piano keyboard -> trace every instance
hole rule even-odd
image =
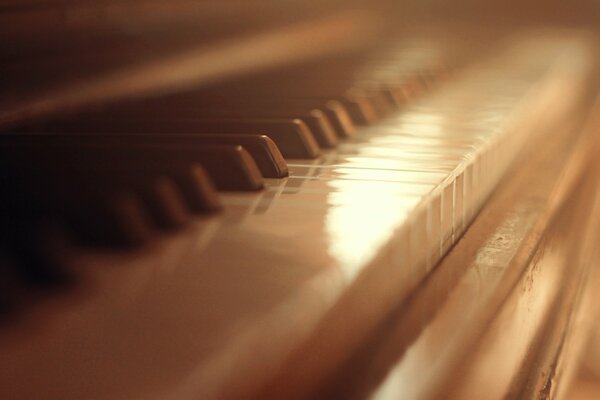
[[[26,345],[2,349],[14,370],[0,375],[0,385],[14,398],[27,398],[24,369],[40,354],[68,365],[71,380],[60,387],[49,385],[60,375],[52,361],[39,366],[39,383],[49,388],[48,398],[81,398],[89,394],[84,374],[104,370],[105,398],[160,397],[163,391],[173,398],[219,398],[257,391],[289,355],[316,332],[342,348],[352,348],[386,312],[420,282],[461,235],[526,144],[544,141],[536,135],[540,124],[551,124],[575,102],[587,64],[586,51],[576,41],[538,41],[503,48],[485,61],[456,72],[448,80],[434,83],[431,64],[407,63],[413,70],[409,75],[385,65],[375,69],[386,76],[411,76],[410,84],[379,80],[375,89],[337,96],[337,88],[325,86],[315,94],[303,93],[281,102],[236,100],[232,112],[206,111],[190,116],[184,99],[173,120],[160,101],[146,108],[134,106],[111,116],[67,119],[40,133],[5,134],[1,139],[2,162],[17,178],[3,171],[2,180],[22,179],[26,195],[46,197],[54,206],[38,210],[65,217],[74,238],[88,238],[96,247],[60,242],[68,257],[48,263],[93,284],[97,288],[55,314],[61,323]],[[18,265],[29,248],[12,252],[11,232],[2,230],[9,262]],[[4,214],[22,213],[19,196],[3,193]],[[88,202],[91,211],[72,216],[74,204],[66,195]],[[139,246],[127,250],[100,246],[106,238]],[[414,97],[415,87],[427,88],[427,93]],[[90,364],[93,354],[111,354]],[[32,181],[49,192],[31,190]],[[134,348],[122,337],[136,337]],[[274,111],[264,111],[263,105],[271,103]]]

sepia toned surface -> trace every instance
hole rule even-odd
[[[0,312],[0,397],[15,399],[374,398],[565,398],[589,388],[578,381],[593,382],[593,351],[593,321],[596,309],[599,220],[597,45],[594,34],[582,29],[594,16],[592,2],[561,20],[561,5],[540,12],[545,24],[533,23],[534,3],[525,3],[521,15],[510,19],[510,6],[477,7],[403,4],[349,2],[343,7],[332,1],[311,9],[300,2],[233,2],[227,6],[200,2],[93,2],[77,4],[47,1],[25,6],[3,3],[3,88],[0,98],[2,183],[8,190],[0,199],[20,202],[21,181],[41,184],[25,194],[50,202],[67,215],[84,200],[100,211],[70,221],[68,236],[41,230],[73,284],[56,288],[23,287],[17,275],[31,268],[18,236],[5,227],[0,238],[0,304],[11,312]],[[18,205],[0,214],[12,226],[13,210],[28,219],[27,207]],[[110,199],[117,210],[103,208],[104,195],[116,188],[120,197]],[[107,246],[100,240],[137,242],[137,246]],[[505,22],[485,29],[479,26],[496,17]],[[563,29],[538,29],[555,20]],[[413,19],[395,17],[410,8]],[[49,272],[32,270],[35,279]],[[586,364],[578,379],[580,359]]]

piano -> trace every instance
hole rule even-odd
[[[581,0],[574,11],[552,1],[545,11],[526,1],[521,12],[493,2],[487,5],[373,1],[327,1],[317,4],[294,0],[198,1],[29,0],[2,2],[0,16],[0,183],[0,399],[437,399],[568,398],[597,315],[600,226],[600,113],[595,5]]]

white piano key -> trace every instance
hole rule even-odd
[[[442,171],[395,170],[373,169],[368,169],[337,167],[332,168],[317,166],[306,167],[300,166],[289,166],[290,173],[290,177],[295,178],[300,178],[308,180],[334,179],[383,181],[385,182],[438,184],[448,176]]]

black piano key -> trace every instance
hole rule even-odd
[[[353,135],[354,127],[346,109],[339,101],[335,100],[296,97],[291,93],[281,93],[269,95],[258,95],[252,91],[248,93],[235,93],[235,95],[224,96],[217,101],[214,96],[210,96],[209,100],[197,94],[193,95],[188,94],[177,98],[177,105],[187,107],[191,102],[197,108],[199,96],[202,104],[212,109],[216,107],[224,108],[244,106],[246,107],[250,106],[255,109],[260,108],[263,113],[280,113],[285,112],[290,117],[307,110],[317,110],[323,112],[332,126],[338,138],[345,138]]]
[[[0,240],[5,248],[4,253],[4,259],[0,259],[0,266],[2,277],[10,282],[7,293],[14,307],[22,300],[23,292],[27,287],[64,288],[74,282],[75,278],[73,272],[56,253],[58,242],[63,239],[62,234],[55,229],[49,229],[47,222],[42,220],[34,221],[27,216],[21,215],[22,219],[16,224],[11,224],[10,229],[3,228],[0,234]]]
[[[330,124],[333,129],[334,120],[338,120],[351,117],[355,121],[350,125],[367,125],[375,123],[378,119],[389,114],[393,111],[389,103],[384,99],[383,92],[373,91],[368,92],[356,89],[347,91],[349,93],[324,95],[316,99],[310,97],[307,99],[281,96],[280,98],[273,96],[264,108],[267,110],[271,108],[276,110],[281,107],[286,107],[291,108],[291,104],[296,103],[305,103],[307,104],[316,103],[321,106],[313,109],[320,111],[327,116],[326,122]],[[345,121],[339,124],[343,126],[342,132],[352,132],[352,128],[348,127],[349,123]],[[318,128],[309,124],[314,133]],[[340,137],[346,137],[350,135],[342,133]],[[344,104],[346,108],[340,109],[341,104]],[[342,113],[346,113],[345,117],[339,114]],[[286,96],[293,96],[293,94],[289,94]]]
[[[192,121],[198,134],[215,134],[219,133],[228,134],[264,134],[273,140],[285,158],[316,158],[320,152],[319,146],[307,125],[299,119],[200,119]],[[188,122],[182,122],[183,125]]]
[[[206,170],[218,189],[223,190],[246,190],[253,191],[264,188],[264,182],[260,171],[253,158],[241,145],[209,145],[191,148],[185,145],[165,145],[161,146],[149,145],[125,146],[120,148],[110,147],[111,157],[123,156],[122,160],[126,160],[130,157],[137,157],[140,163],[146,163],[153,158],[162,164],[177,159],[189,163],[198,163]],[[111,155],[116,150],[117,154]]]
[[[175,182],[162,171],[151,171],[147,169],[136,168],[136,165],[121,165],[117,163],[113,166],[94,166],[94,157],[90,157],[87,161],[69,164],[65,158],[60,161],[62,170],[67,169],[71,172],[64,173],[66,178],[75,182],[84,180],[92,184],[97,188],[107,193],[130,192],[138,197],[153,226],[168,229],[179,227],[189,221],[189,213],[187,204]]]
[[[329,95],[323,94],[314,96],[304,95],[288,99],[293,102],[301,102],[326,104],[324,110],[329,117],[336,130],[341,137],[353,136],[354,126],[362,126],[371,125],[377,122],[380,117],[377,112],[373,97],[362,94],[342,94],[338,95],[334,94]],[[274,98],[279,95],[273,95]]]
[[[120,162],[106,162],[104,157],[100,157],[100,163],[97,156],[83,158],[77,155],[78,146],[85,146],[119,144],[127,144],[131,145],[140,141],[140,135],[110,135],[106,136],[86,135],[69,135],[5,134],[0,137],[0,151],[18,150],[22,160],[35,159],[31,162],[37,162],[41,159],[54,164],[60,164],[65,168],[80,171],[81,179],[85,178],[84,173],[88,174],[89,179],[95,179],[99,181],[107,181],[137,190],[139,194],[143,194],[147,203],[152,206],[156,218],[162,226],[177,226],[183,222],[183,208],[180,201],[182,196],[186,208],[197,213],[215,212],[222,208],[220,199],[212,183],[203,168],[199,163],[176,159],[172,160],[161,158],[149,162],[139,157]],[[168,136],[155,136],[153,143],[172,143]],[[185,145],[187,141],[194,145],[195,141],[188,141],[184,137],[178,143]],[[165,219],[166,215],[171,215],[169,223]],[[155,181],[161,177],[161,184]],[[161,203],[160,212],[157,207]],[[192,135],[188,139],[195,139]],[[151,195],[153,189],[155,195]]]
[[[328,121],[338,138],[342,139],[354,136],[355,127],[347,109],[340,101],[331,99],[291,97],[287,96],[272,96],[267,99],[262,98],[257,101],[267,109],[270,107],[278,107],[295,109],[300,107],[311,108],[323,112],[327,117]]]
[[[165,229],[170,229],[182,226],[189,221],[189,213],[187,205],[179,189],[171,178],[160,172],[148,174],[148,171],[141,171],[134,168],[101,168],[97,169],[83,164],[76,165],[63,165],[63,167],[78,171],[73,173],[74,178],[91,182],[98,188],[107,193],[129,191],[138,197],[153,226]]]
[[[89,168],[89,163],[93,163],[93,158],[88,158],[86,162],[73,163],[66,154],[53,154],[52,147],[45,147],[45,154],[40,155],[41,151],[30,146],[21,146],[10,149],[13,153],[5,158],[4,163],[12,167],[12,179],[20,191],[3,196],[3,200],[26,205],[21,207],[9,204],[9,210],[35,222],[36,217],[41,220],[49,215],[54,216],[66,223],[77,236],[93,242],[110,243],[139,244],[150,237],[155,225],[171,228],[182,225],[186,220],[186,208],[174,183],[166,177],[157,174],[133,173],[131,168],[117,170]]]
[[[219,114],[225,114],[229,113],[234,117],[242,117],[246,114],[252,115],[263,118],[267,118],[271,117],[280,118],[284,117],[298,119],[305,123],[310,130],[318,144],[322,148],[333,148],[338,143],[338,139],[329,119],[324,112],[318,109],[314,109],[295,112],[291,111],[277,111],[277,107],[268,107],[264,110],[242,109],[238,105],[235,109],[220,111]]]
[[[361,93],[354,93],[356,94],[351,94],[338,98],[339,101],[346,106],[347,110],[355,125],[362,126],[371,125],[378,121],[379,118],[372,98]]]
[[[86,161],[76,160],[70,160],[70,165],[64,166],[77,171],[80,176],[91,179],[99,185],[133,190],[141,198],[151,214],[155,223],[162,228],[173,228],[181,226],[188,222],[190,212],[203,214],[219,211],[222,207],[219,196],[201,164],[195,163],[165,160],[163,164],[148,165],[138,160],[117,160],[108,164],[101,158],[99,159],[92,155]]]
[[[226,88],[220,94],[219,98],[251,98],[256,93],[261,93],[262,98],[283,99],[287,101],[295,101],[295,99],[311,99],[322,105],[324,101],[333,100],[339,101],[346,107],[355,125],[369,125],[374,123],[385,114],[383,109],[378,110],[383,114],[378,114],[377,105],[379,94],[377,90],[369,90],[355,85],[353,81],[345,78],[340,79],[334,76],[326,78],[320,75],[304,76],[285,77],[274,84],[263,86],[267,83],[260,82]],[[183,94],[184,98],[190,94]],[[218,96],[213,95],[211,99]]]
[[[131,245],[136,246],[148,241],[154,235],[154,226],[141,198],[131,191],[126,191],[110,193],[105,188],[97,186],[90,187],[86,185],[75,194],[70,194],[72,201],[59,204],[58,208],[59,214],[65,217],[71,229],[81,238],[92,243],[100,243],[112,245]],[[87,204],[87,208],[80,208],[78,204]]]
[[[264,114],[270,113],[274,116],[279,115],[286,115],[290,117],[301,115],[308,110],[319,111],[326,115],[325,122],[330,124],[338,138],[345,138],[353,136],[354,130],[354,125],[344,106],[338,100],[327,100],[310,98],[292,97],[290,93],[266,96],[252,93],[237,93],[233,95],[218,98],[200,94],[186,94],[175,99],[177,107],[199,109],[198,103],[212,110],[246,107]],[[149,107],[154,108],[156,101],[149,102]],[[148,103],[144,103],[139,108],[147,107]],[[161,109],[165,108],[161,102]]]
[[[332,125],[338,137],[342,138],[346,138],[354,136],[355,126],[348,112],[345,108],[342,103],[336,100],[327,100],[323,106],[323,110],[329,118]]]
[[[282,102],[296,103],[300,102],[322,104],[326,104],[332,101],[342,105],[351,119],[353,124],[361,126],[370,125],[376,123],[380,117],[377,113],[375,102],[375,95],[358,89],[351,89],[344,92],[330,92],[326,90],[321,91],[316,90],[314,94],[309,91],[306,93],[302,92],[297,94],[292,91],[288,93],[278,91],[268,95],[271,99],[281,99]],[[335,114],[330,111],[328,115]]]
[[[308,125],[320,147],[325,148],[333,148],[338,143],[339,139],[350,136],[352,131],[347,122],[339,123],[345,117],[338,115],[345,112],[338,102],[318,101],[305,101],[295,102],[291,99],[283,98],[257,98],[253,96],[242,98],[238,97],[223,103],[212,104],[210,108],[206,108],[199,111],[199,115],[219,115],[225,117],[247,116],[252,115],[256,117],[296,118],[300,119]]]
[[[377,88],[374,92],[372,99],[372,103],[375,110],[379,118],[382,118],[388,116],[394,112],[397,108],[395,101],[392,101],[391,102],[386,90],[382,88]]]
[[[156,100],[139,104],[135,104],[105,113],[105,117],[100,116],[95,118],[131,118],[138,119],[142,116],[150,113],[155,116],[159,115],[168,119],[231,119],[235,120],[246,119],[299,119],[308,126],[315,139],[321,148],[333,148],[338,142],[338,138],[328,116],[321,109],[305,105],[301,106],[295,106],[276,99],[262,100],[253,96],[222,99],[207,98],[200,95],[189,95],[183,98]]]
[[[2,229],[4,234],[15,232],[26,232],[37,228],[38,223],[49,218],[64,223],[77,238],[90,243],[114,245],[138,245],[149,239],[155,231],[141,199],[132,192],[125,190],[117,191],[69,169],[61,168],[41,162],[34,165],[30,160],[11,160],[7,162],[5,158],[2,163],[3,168],[8,164],[12,166],[10,176],[3,172],[0,177],[2,185],[9,184],[12,190],[2,193],[0,211],[3,215],[10,217]]]
[[[73,145],[80,144],[124,144],[173,145],[181,145],[190,148],[200,147],[208,145],[241,145],[249,152],[258,166],[263,176],[267,178],[282,178],[288,176],[288,169],[287,164],[277,146],[269,137],[262,135],[210,134],[202,135],[188,134],[69,134],[12,134],[0,136],[0,144],[40,144],[44,143],[53,146],[61,144]]]
[[[174,181],[164,175],[158,175],[145,184],[140,186],[136,191],[140,196],[149,210],[158,226],[162,228],[176,228],[182,226],[189,221],[189,212],[185,201]]]
[[[202,146],[203,145],[240,145],[250,153],[260,170],[263,177],[268,178],[283,178],[288,176],[288,169],[287,164],[276,144],[268,137],[264,135],[215,134],[205,134],[201,135],[145,135],[140,139],[147,143],[157,143],[160,141],[171,144],[185,145],[185,144]]]
[[[216,212],[222,209],[222,204],[212,181],[209,177],[204,168],[198,163],[192,163],[193,164],[171,165],[168,170],[167,173],[177,184],[187,204],[190,211],[197,213]]]
[[[316,158],[320,152],[320,148],[308,126],[299,119],[285,118],[271,118],[267,119],[255,118],[214,118],[166,119],[149,114],[148,118],[142,119],[134,119],[116,118],[112,120],[104,119],[82,118],[65,120],[42,126],[32,126],[26,130],[49,133],[138,133],[183,134],[229,134],[252,135],[266,135],[274,141],[285,158]]]
[[[4,147],[0,148],[7,156],[14,157],[18,154],[20,158],[35,157],[59,163],[69,162],[69,165],[82,167],[92,165],[99,170],[119,168],[125,170],[135,165],[135,170],[142,170],[146,168],[153,171],[159,171],[171,164],[183,163],[187,165],[198,163],[205,168],[219,190],[260,190],[265,186],[259,169],[251,156],[242,146],[232,145],[209,145],[198,147],[185,145],[171,145],[163,144],[159,145],[123,143],[97,143],[95,140],[70,144],[64,143],[58,144],[28,145]]]
[[[387,102],[391,104],[394,109],[398,109],[404,105],[407,99],[405,91],[400,88],[395,88],[390,86],[386,86],[382,88],[383,94],[387,101]]]
[[[317,109],[312,109],[305,113],[298,114],[299,118],[306,123],[315,137],[320,147],[325,148],[333,148],[338,142],[337,136],[328,116],[321,110]]]
[[[203,214],[216,212],[222,210],[222,204],[216,188],[202,165],[197,162],[190,162],[186,160],[159,160],[148,163],[138,159],[133,159],[123,162],[114,162],[109,165],[101,161],[99,165],[95,165],[96,159],[92,156],[89,162],[75,162],[72,168],[79,168],[82,174],[90,174],[90,169],[101,172],[110,176],[124,176],[128,180],[123,184],[127,187],[139,187],[140,181],[145,181],[147,177],[153,177],[155,187],[142,185],[143,195],[147,202],[154,202],[150,207],[163,214],[163,218],[167,218],[166,226],[177,226],[186,221],[182,219],[187,210],[196,214]],[[156,179],[164,183],[156,186]]]

